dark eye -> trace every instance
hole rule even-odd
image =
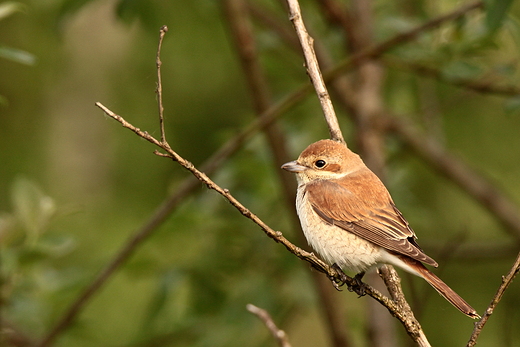
[[[326,164],[327,163],[323,160],[318,160],[313,164],[318,168],[323,168]]]

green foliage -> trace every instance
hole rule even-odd
[[[45,335],[74,301],[170,194],[174,193],[189,174],[170,161],[152,154],[153,147],[106,117],[93,105],[98,100],[137,126],[158,138],[155,56],[159,27],[169,25],[162,52],[163,87],[167,138],[173,148],[197,166],[254,119],[251,99],[230,37],[228,24],[217,1],[70,0],[0,3],[0,56],[11,53],[11,59],[0,62],[0,103],[7,105],[0,111],[0,284],[2,319],[35,341]],[[223,198],[201,185],[132,253],[132,257],[101,287],[70,328],[59,337],[55,346],[272,346],[274,342],[263,324],[244,308],[249,302],[268,310],[296,347],[328,344],[326,322],[307,267],[231,207]],[[514,201],[519,202],[520,103],[518,96],[477,93],[457,82],[464,81],[518,88],[519,7],[511,1],[495,1],[459,20],[423,33],[409,43],[394,48],[383,58],[401,63],[386,67],[383,91],[386,111],[406,118],[494,183]],[[394,199],[419,236],[419,244],[443,266],[439,270],[446,281],[482,313],[514,257],[500,246],[518,242],[489,212],[418,157],[396,136],[386,141],[388,160],[387,182]],[[272,154],[263,136],[258,134],[211,177],[275,229],[306,249],[297,230],[291,230],[290,210],[285,207]],[[417,306],[421,323],[434,346],[464,345],[473,324],[422,282],[403,276],[404,291]],[[289,48],[274,28],[255,20],[253,24],[260,60],[275,102],[307,81],[299,50]],[[378,43],[458,7],[459,1],[404,1],[375,1],[374,34]],[[279,121],[294,157],[311,142],[328,136],[314,95],[291,109]],[[506,293],[506,304],[498,307],[482,344],[518,346],[518,286],[516,282]],[[300,1],[317,44],[331,50],[332,59],[345,59],[344,35],[338,26],[329,24],[316,2]],[[359,299],[345,291],[332,297],[344,315],[356,345],[367,346],[364,322],[368,298]],[[460,240],[460,247],[481,245],[487,258],[466,259],[447,245],[452,240]],[[276,1],[251,1],[267,11],[291,32],[286,14]],[[348,144],[355,147],[356,125],[334,100]],[[416,67],[432,69],[435,79]]]
[[[509,10],[514,0],[485,0],[486,6],[486,24],[489,34],[493,34],[503,23],[507,16]]]

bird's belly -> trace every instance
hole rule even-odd
[[[339,267],[353,271],[358,272],[364,271],[377,263],[381,260],[381,248],[370,242],[356,235],[337,226],[330,224],[322,219],[313,209],[309,202],[298,194],[297,201],[297,210],[305,237],[310,245],[327,263],[332,264],[336,263]]]

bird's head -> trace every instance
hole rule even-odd
[[[299,183],[304,184],[311,181],[322,179],[338,179],[343,177],[364,167],[364,164],[359,156],[354,153],[343,144],[332,140],[321,140],[308,146],[300,155],[296,161],[288,162],[281,167],[290,172],[296,173]]]

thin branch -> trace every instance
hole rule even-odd
[[[136,249],[164,220],[178,204],[181,199],[198,186],[197,180],[187,179],[181,185],[177,192],[167,199],[157,208],[148,221],[132,235],[95,279],[91,282],[69,307],[55,325],[40,343],[40,347],[50,346],[59,334],[69,327],[84,307],[101,288],[117,269],[134,253]],[[240,146],[260,130],[268,126],[286,111],[300,102],[312,92],[312,85],[306,83],[279,101],[251,123],[245,130],[225,143],[202,167],[204,172],[212,173],[220,167],[224,161],[237,151]],[[408,32],[400,34],[369,49],[359,53],[353,57],[354,61],[359,62],[370,57],[374,58],[383,54],[388,50],[412,40],[423,31],[433,29],[445,21],[451,20],[461,17],[468,11],[481,6],[481,2],[477,1],[474,5],[468,5],[450,14],[435,19]],[[324,72],[325,79],[333,80],[339,77],[338,71],[346,71],[353,66],[353,61],[348,60]],[[392,302],[377,291],[370,293],[366,292],[387,307],[393,315]]]
[[[69,327],[84,307],[106,282],[130,257],[135,251],[166,219],[184,198],[199,187],[199,181],[190,176],[181,183],[174,194],[169,197],[153,212],[151,216],[128,240],[105,267],[84,290],[80,293],[39,345],[39,347],[50,346],[59,334]],[[230,157],[240,149],[243,144],[254,136],[257,132],[262,130],[269,125],[287,110],[295,105],[311,92],[312,88],[311,84],[306,84],[271,107],[241,132],[229,140],[202,165],[201,169],[208,174],[212,174]]]
[[[380,275],[388,289],[391,296],[394,301],[400,308],[403,313],[408,316],[407,322],[410,326],[406,330],[407,332],[418,345],[422,347],[429,347],[431,346],[424,333],[411,308],[406,300],[400,283],[401,281],[395,269],[391,266],[383,265],[379,270]],[[410,335],[412,330],[414,335]]]
[[[502,282],[492,300],[481,319],[475,325],[474,329],[470,338],[467,344],[467,347],[471,347],[475,345],[479,336],[483,328],[487,322],[489,318],[493,313],[495,308],[502,298],[505,292],[513,280],[520,270],[520,253],[519,253],[512,267],[509,272],[506,276],[502,276]]]
[[[341,132],[337,118],[319,66],[313,46],[313,40],[308,33],[304,24],[298,0],[287,0],[290,18],[294,26],[301,45],[302,47],[308,74],[315,89],[319,99],[329,130],[331,139],[337,141],[345,143],[345,141]]]
[[[210,189],[214,190],[221,195],[244,216],[251,220],[261,228],[267,236],[271,238],[276,242],[281,243],[289,251],[299,258],[309,263],[312,267],[328,276],[335,283],[344,283],[349,287],[354,287],[358,285],[357,281],[328,265],[314,255],[296,246],[286,239],[280,231],[275,231],[266,224],[258,217],[250,211],[235,198],[231,194],[228,189],[224,189],[215,183],[205,174],[199,170],[190,162],[179,155],[168,146],[163,144],[152,136],[129,123],[120,116],[114,113],[99,102],[95,104],[101,109],[110,117],[116,120],[124,127],[135,133],[140,137],[162,149],[167,153],[154,152],[158,155],[171,158],[193,174],[197,179],[203,183]],[[364,285],[365,293],[381,303],[406,327],[408,323],[405,317],[394,302],[370,286],[366,284]],[[410,334],[417,334],[417,329],[412,326],[408,332]]]
[[[160,28],[159,40],[156,58],[157,78],[157,86],[156,90],[158,101],[157,99],[158,105],[158,110],[160,127],[161,137],[161,142],[166,143],[164,124],[164,110],[162,96],[162,86],[161,67],[162,63],[160,57],[162,45],[163,40],[165,35],[169,28],[165,25]]]
[[[247,304],[246,306],[247,310],[257,316],[264,323],[275,339],[278,343],[280,347],[291,347],[291,344],[289,343],[287,334],[282,330],[277,327],[269,313],[265,310],[258,307],[252,304]]]

